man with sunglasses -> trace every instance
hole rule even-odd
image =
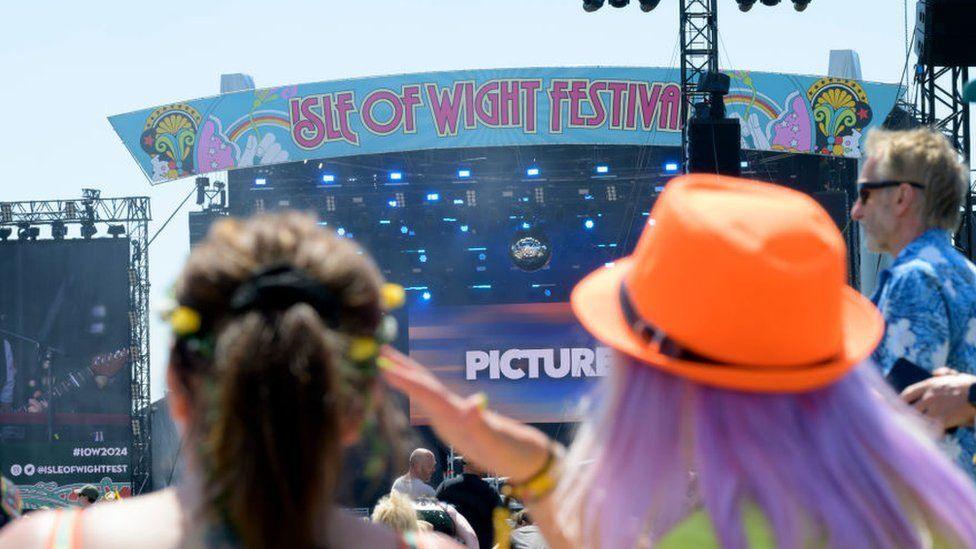
[[[944,136],[927,128],[902,132],[874,131],[869,135],[866,148],[867,158],[858,182],[859,196],[851,211],[851,218],[862,225],[869,250],[878,253],[886,253],[894,257],[891,266],[880,273],[872,299],[886,319],[885,335],[871,357],[891,381],[901,377],[917,381],[936,372],[955,371],[968,374],[976,373],[976,267],[953,247],[951,238],[960,221],[960,212],[969,180],[968,170]],[[974,477],[973,456],[976,444],[970,420],[967,425],[955,430],[946,441],[959,463]],[[948,430],[954,422],[940,415],[943,408],[929,398],[918,399],[918,395],[929,394],[915,383],[903,393],[917,399],[912,402],[921,413],[928,414]],[[940,387],[946,384],[947,378],[940,376]],[[952,392],[942,390],[937,394],[944,395]]]

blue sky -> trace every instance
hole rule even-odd
[[[0,201],[80,197],[81,187],[101,188],[104,196],[151,196],[154,233],[192,187],[192,179],[151,187],[105,120],[109,115],[218,93],[220,73],[243,72],[251,74],[259,87],[374,75],[470,68],[595,65],[674,66],[677,62],[678,0],[662,0],[659,8],[645,15],[636,5],[584,14],[579,0],[442,0],[196,1],[142,2],[120,1],[59,2],[39,0],[4,4],[0,27],[0,104],[6,105],[0,137]],[[905,59],[904,3],[897,0],[813,0],[806,12],[796,13],[788,0],[773,8],[757,4],[750,13],[740,14],[733,0],[719,0],[722,68],[825,75],[830,49],[854,49],[859,53],[865,80],[899,82]],[[189,249],[186,209],[178,214],[150,248],[150,273],[154,300],[164,297]],[[152,398],[163,397],[168,334],[164,325],[156,321],[151,328]],[[915,0],[908,1],[910,25],[914,18]]]

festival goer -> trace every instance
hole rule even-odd
[[[472,463],[459,457],[458,459],[463,465],[463,473],[452,478],[444,480],[437,489],[437,499],[454,506],[473,528],[482,549],[490,549],[494,544],[493,512],[500,503],[499,494],[480,476],[483,472]]]
[[[872,299],[884,316],[886,325],[885,335],[872,356],[884,375],[896,375],[900,359],[930,372],[946,366],[962,373],[976,373],[976,267],[952,246],[951,234],[958,226],[965,192],[968,186],[968,170],[944,136],[931,128],[909,131],[874,131],[869,134],[866,145],[867,158],[858,182],[859,196],[851,211],[851,218],[863,227],[869,249],[892,256],[895,262],[881,273]],[[960,465],[972,475],[974,471],[972,462],[976,445],[972,424],[956,430],[952,436]],[[926,404],[918,407],[923,414],[929,410]],[[946,380],[931,380],[942,384]]]
[[[374,508],[371,517],[372,523],[385,524],[398,533],[413,532],[419,530],[417,514],[410,497],[400,492],[392,491],[391,493],[381,498]]]
[[[428,484],[436,465],[436,459],[432,451],[422,448],[416,448],[409,457],[409,468],[407,472],[395,480],[392,486],[392,490],[405,494],[414,500],[425,497],[435,498],[435,490]]]
[[[39,547],[56,538],[73,547],[405,547],[422,541],[424,547],[454,547],[454,541],[435,535],[400,535],[338,510],[333,500],[343,449],[360,438],[364,426],[386,421],[377,403],[375,368],[379,343],[391,340],[389,317],[382,312],[402,300],[402,289],[384,286],[378,269],[357,245],[319,227],[311,215],[283,214],[262,216],[246,221],[227,219],[214,224],[207,238],[194,248],[178,280],[175,295],[179,305],[169,317],[175,333],[168,371],[170,410],[189,447],[184,483],[180,487],[83,510],[35,514],[0,531],[0,547]]]
[[[93,485],[87,484],[82,487],[75,490],[74,493],[77,497],[78,505],[83,508],[88,507],[99,501],[100,495],[100,491]]]
[[[882,337],[883,319],[871,303],[846,285],[845,242],[828,214],[807,195],[774,185],[710,175],[692,175],[671,180],[657,201],[633,255],[587,276],[572,292],[573,311],[586,329],[616,351],[614,363],[567,455],[540,431],[488,410],[485,395],[462,397],[451,392],[421,365],[387,347],[381,363],[387,382],[408,394],[443,439],[482,466],[509,477],[511,494],[525,502],[551,547],[739,547],[784,546],[877,547],[972,546],[976,537],[976,487],[941,452],[872,366],[862,366]]]

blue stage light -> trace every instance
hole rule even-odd
[[[401,226],[400,228],[400,232],[403,234],[407,234],[409,231],[408,227],[406,226]]]
[[[464,200],[460,199],[454,199],[453,202],[454,205],[464,205]]]
[[[431,294],[429,291],[425,291],[421,296],[423,300],[428,301],[432,298]]]
[[[521,227],[522,229],[527,230],[530,228],[530,224],[527,222],[522,222]]]
[[[439,193],[428,193],[426,196],[427,201],[439,201]]]
[[[426,254],[421,254],[419,257],[419,261],[422,263],[426,263],[428,258]]]
[[[539,175],[541,173],[539,168],[535,167],[531,167],[526,170],[526,175],[529,177],[535,177]]]
[[[458,178],[469,178],[471,175],[471,171],[467,169],[460,169],[462,170],[458,170]]]
[[[679,168],[679,164],[675,162],[667,162],[664,167],[666,172],[677,172]]]
[[[267,180],[264,178],[255,178],[254,183],[254,185],[259,186],[263,186],[267,184]]]
[[[346,232],[346,230],[342,227],[338,227],[336,233],[340,236],[345,236]]]
[[[740,164],[740,168],[748,168],[749,166],[749,165],[748,161],[741,161]]]
[[[486,254],[484,253],[480,253],[478,257],[478,258],[480,261],[484,261],[486,258]]]
[[[467,225],[462,225],[461,224],[460,229],[462,232],[468,232],[469,228],[469,226]]]
[[[586,219],[583,224],[585,229],[590,230],[594,228],[595,224],[595,222],[591,219]]]
[[[387,203],[389,207],[395,208],[397,205],[397,201],[393,199],[389,199]]]
[[[550,297],[552,294],[551,290],[547,288],[547,289],[544,290],[544,294],[546,297]]]
[[[389,179],[392,181],[398,181],[402,180],[403,176],[402,172],[397,171],[393,171],[389,173]]]
[[[607,174],[609,171],[609,166],[605,165],[600,165],[596,166],[596,173],[601,174]]]
[[[322,178],[323,183],[333,183],[335,180],[335,176],[332,174],[324,174],[323,173]]]

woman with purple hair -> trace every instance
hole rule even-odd
[[[947,547],[976,546],[976,487],[939,452],[926,428],[865,363],[882,335],[883,321],[872,304],[846,285],[845,243],[827,213],[806,195],[774,185],[698,174],[673,180],[659,199],[633,255],[586,277],[574,290],[571,303],[583,327],[616,351],[616,364],[593,398],[587,417],[568,453],[532,428],[490,411],[484,394],[465,398],[450,392],[419,364],[386,348],[385,378],[426,411],[439,435],[480,465],[510,477],[512,494],[524,500],[552,547]]]

